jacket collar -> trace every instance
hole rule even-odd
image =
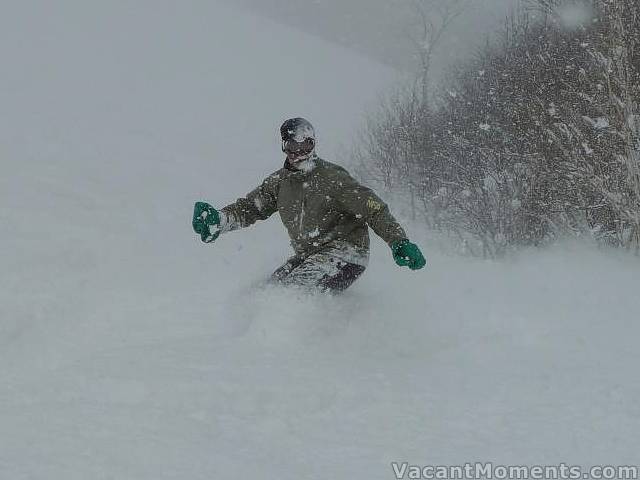
[[[319,158],[315,154],[308,159],[298,162],[294,165],[290,164],[288,160],[285,160],[284,165],[284,169],[292,173],[297,174],[295,173],[307,174],[314,170],[317,165]]]

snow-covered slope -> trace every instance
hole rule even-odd
[[[293,479],[394,478],[389,462],[460,463],[465,461],[611,463],[637,463],[640,419],[637,343],[640,269],[636,259],[577,246],[525,255],[504,264],[454,259],[424,246],[431,262],[427,271],[411,272],[394,267],[386,246],[375,242],[370,271],[347,295],[333,299],[250,288],[288,255],[287,240],[277,218],[203,246],[190,229],[192,202],[203,198],[220,206],[247,191],[282,162],[276,128],[287,116],[303,114],[317,123],[323,155],[341,162],[339,144],[349,142],[363,110],[392,73],[335,47],[210,1],[114,0],[107,2],[25,0],[5,2],[0,20],[0,106],[0,434],[0,479],[203,479],[236,478]],[[409,225],[409,231],[420,241],[423,233]]]

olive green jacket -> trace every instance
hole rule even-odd
[[[277,211],[288,232],[296,255],[307,256],[326,249],[345,249],[368,258],[369,240],[367,225],[388,244],[407,238],[405,232],[392,215],[387,205],[370,189],[360,185],[344,168],[316,157],[303,162],[295,169],[287,165],[266,178],[262,184],[244,197],[222,209],[222,232],[250,226],[257,221],[266,219]]]

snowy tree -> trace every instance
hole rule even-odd
[[[370,126],[365,150],[359,155],[369,171],[385,171],[387,189],[407,191],[420,199],[419,208],[429,227],[452,234],[476,253],[495,257],[516,246],[541,245],[560,235],[589,233],[608,244],[639,248],[640,228],[640,116],[638,101],[640,94],[640,8],[634,0],[595,0],[581,3],[552,0],[535,0],[529,5],[536,7],[518,12],[507,22],[500,38],[479,51],[475,57],[454,67],[437,93],[433,110],[421,108],[422,91],[397,96]]]

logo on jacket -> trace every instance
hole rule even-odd
[[[382,207],[381,203],[377,202],[377,201],[372,199],[368,199],[367,204],[368,209],[375,211],[380,210]]]

